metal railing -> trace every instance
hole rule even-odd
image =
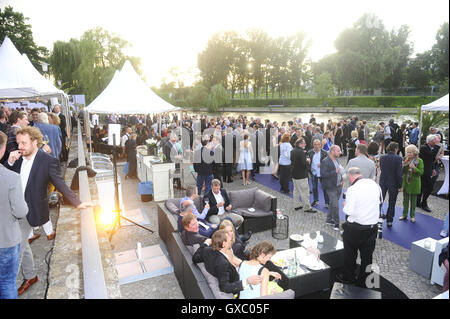
[[[107,291],[102,264],[102,260],[98,242],[94,212],[92,208],[87,208],[80,211],[81,227],[82,260],[84,289],[84,295],[85,299],[108,299]],[[82,202],[91,201],[90,189],[89,186],[87,172],[84,170],[79,172],[79,179],[80,199]],[[85,152],[82,137],[82,132],[80,124],[78,120],[78,166],[86,166]]]

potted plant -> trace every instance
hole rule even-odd
[[[157,141],[153,139],[148,139],[146,140],[147,150],[147,155],[150,156],[157,156]]]

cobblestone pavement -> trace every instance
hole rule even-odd
[[[429,281],[409,269],[409,251],[385,239],[377,240],[376,249],[374,255],[374,261],[380,268],[381,275],[393,283],[410,298],[419,299],[429,299],[441,293],[441,287],[437,285],[431,285]],[[153,233],[136,226],[125,226],[119,229],[112,238],[111,243],[115,252],[121,252],[135,248],[138,240],[144,247],[163,243],[158,235],[156,202],[142,202],[137,192],[138,179],[125,179],[121,169],[123,164],[119,164],[125,210],[140,208],[146,215],[151,224],[147,226],[155,232]],[[340,233],[325,225],[326,213],[308,214],[301,211],[294,211],[294,204],[292,198],[257,183],[253,183],[250,187],[257,187],[278,198],[278,206],[290,219],[290,234],[296,233],[300,234],[318,230],[326,232],[339,239]],[[120,286],[122,298],[127,299],[180,299],[184,298],[174,273],[152,278]],[[39,277],[39,281],[24,294],[20,299],[40,299],[45,298],[47,270],[45,259],[46,253],[48,261],[51,253],[47,254],[53,245],[53,241],[48,241],[42,229],[35,232],[42,236],[32,244],[32,248]],[[449,209],[449,201],[435,196],[430,196],[429,203],[432,213],[425,213],[437,218],[443,220]],[[271,230],[254,234],[250,240],[250,246],[261,240],[271,240],[278,249],[289,249],[289,240],[277,240],[271,237]],[[232,183],[224,185],[227,190],[238,190],[244,188],[238,178]],[[57,210],[51,210],[52,221],[56,224]],[[184,192],[175,190],[175,197],[184,197]],[[397,206],[402,206],[402,194],[400,193],[397,202]],[[16,284],[21,285],[22,279],[20,272]],[[346,163],[346,158],[340,158],[341,163]],[[421,209],[417,209],[419,213],[424,213]],[[445,176],[442,172],[440,180]]]

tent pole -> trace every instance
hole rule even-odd
[[[422,115],[423,115],[421,107],[420,108],[420,127],[419,132],[418,145],[419,150],[421,146],[422,127]]]

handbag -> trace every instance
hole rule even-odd
[[[279,294],[277,293],[281,293],[285,290],[283,288],[279,286],[277,280],[269,280],[268,285],[268,290],[267,288],[268,294],[268,295]],[[263,266],[259,269],[258,274],[259,275],[261,275],[262,272],[265,267]]]

